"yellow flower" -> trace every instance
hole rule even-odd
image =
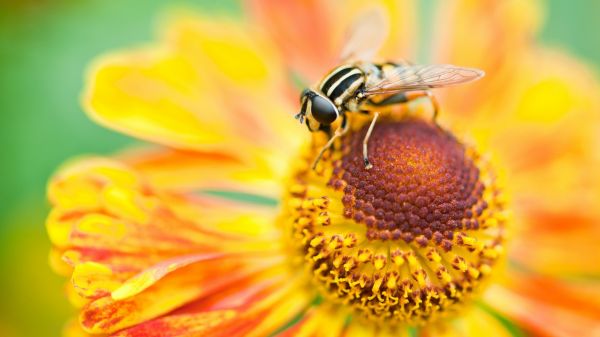
[[[336,64],[336,45],[352,17],[366,5],[351,0],[342,5],[331,2],[247,1],[248,21],[180,15],[165,26],[156,45],[103,56],[92,67],[82,101],[87,111],[98,123],[156,144],[122,153],[115,158],[82,158],[67,164],[51,179],[48,193],[53,206],[46,225],[53,245],[50,262],[57,271],[72,277],[67,293],[81,315],[65,329],[69,336],[268,336],[272,335],[329,336],[518,336],[524,333],[543,336],[586,336],[600,333],[600,289],[599,285],[600,183],[598,147],[600,143],[599,87],[587,68],[564,54],[531,44],[542,19],[537,1],[453,1],[439,5],[434,61],[482,68],[488,75],[476,84],[443,90],[440,128],[416,117],[380,121],[369,144],[374,168],[364,171],[359,152],[366,119],[352,116],[352,129],[314,171],[308,168],[323,138],[312,136],[291,117],[298,111],[298,78],[311,84]],[[380,56],[410,58],[416,5],[411,1],[380,1],[394,25]],[[507,172],[499,177],[490,163],[500,163]]]

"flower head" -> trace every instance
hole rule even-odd
[[[362,2],[349,0],[343,7],[329,2],[253,1],[247,2],[250,21],[181,16],[164,28],[160,41],[151,47],[115,53],[97,60],[90,73],[83,101],[88,113],[100,123],[157,145],[120,154],[115,159],[84,158],[68,164],[54,176],[48,190],[53,207],[46,224],[54,247],[50,259],[57,271],[72,276],[68,294],[81,313],[67,331],[73,335],[149,336],[388,335],[505,335],[521,330],[542,335],[583,335],[597,328],[599,308],[596,284],[574,283],[564,277],[597,275],[598,200],[600,179],[594,170],[600,160],[593,150],[598,143],[598,102],[592,94],[599,87],[582,66],[563,55],[528,44],[539,21],[537,5],[515,1],[460,1],[440,5],[440,22],[445,22],[436,54],[440,61],[482,68],[489,74],[481,83],[445,91],[440,126],[423,116],[428,104],[416,101],[409,114],[383,117],[368,142],[373,169],[365,170],[361,155],[368,119],[358,114],[350,116],[351,131],[336,141],[313,171],[310,165],[326,140],[321,132],[310,136],[292,117],[298,110],[296,79],[316,80],[335,65],[335,43]],[[394,24],[382,52],[387,58],[408,57],[410,41],[414,4],[410,1],[378,1]],[[494,161],[507,168],[509,180],[499,179]],[[500,47],[497,53],[482,52],[492,43]]]

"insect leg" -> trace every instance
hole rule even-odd
[[[433,120],[436,125],[437,125],[437,118],[439,111],[439,103],[437,99],[434,94],[430,91],[426,91],[427,95],[429,98],[433,108]]]
[[[379,116],[379,112],[374,112],[374,116],[372,120],[368,130],[363,140],[363,157],[365,168],[365,169],[370,170],[373,166],[368,159],[368,141],[374,128],[376,122]]]
[[[312,169],[314,170],[324,154],[326,150],[330,148],[333,144],[336,139],[346,134],[349,129],[349,124],[351,123],[347,123],[345,114],[344,116],[343,114],[343,120],[340,126],[331,137],[327,143],[322,147],[314,162],[313,161]]]

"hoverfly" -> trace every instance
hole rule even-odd
[[[484,72],[478,69],[462,67],[447,64],[435,65],[415,65],[405,62],[393,62],[375,63],[370,61],[383,43],[387,34],[387,24],[381,11],[375,8],[358,17],[348,32],[345,45],[340,56],[342,64],[332,70],[316,85],[303,91],[301,95],[301,111],[294,116],[312,132],[322,131],[330,134],[330,139],[321,149],[313,164],[314,170],[327,149],[331,147],[336,139],[345,134],[350,129],[346,113],[360,113],[369,114],[373,116],[363,142],[363,157],[365,169],[371,169],[372,165],[368,158],[368,141],[380,114],[389,112],[395,107],[423,97],[430,99],[433,107],[433,119],[435,123],[439,108],[436,100],[430,89],[460,84],[476,80],[484,76]],[[332,124],[340,125],[332,132]]]

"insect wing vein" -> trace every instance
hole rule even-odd
[[[387,73],[383,80],[365,89],[367,95],[383,94],[414,90],[424,90],[443,87],[465,83],[476,80],[484,76],[484,72],[478,69],[472,68],[460,67],[452,65],[410,65],[406,66],[399,66],[392,71]]]

